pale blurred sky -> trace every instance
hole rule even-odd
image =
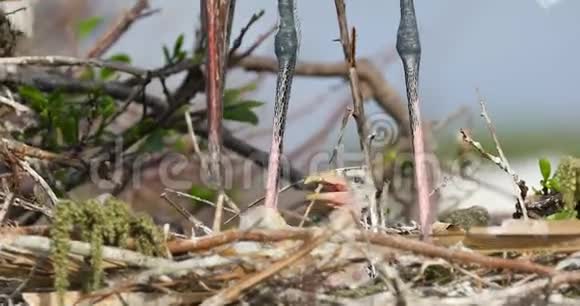
[[[580,61],[576,58],[580,52],[580,1],[562,1],[546,9],[532,0],[494,0],[476,1],[454,0],[415,0],[422,46],[420,90],[423,114],[427,119],[438,119],[465,104],[478,111],[475,88],[479,88],[487,100],[492,118],[499,124],[514,123],[536,128],[553,125],[579,128],[580,102],[578,96]],[[198,24],[199,1],[152,0],[151,7],[163,9],[160,13],[140,21],[117,43],[111,53],[124,52],[131,54],[135,64],[152,68],[160,66],[163,62],[161,45],[172,45],[178,33],[186,33],[186,44],[191,46],[193,28]],[[357,49],[359,56],[382,54],[395,54],[396,32],[399,20],[399,1],[393,0],[346,0],[349,26],[356,26],[358,34]],[[340,45],[332,40],[338,37],[338,31],[334,1],[316,1],[296,0],[301,27],[300,60],[337,62],[343,58]],[[242,49],[277,21],[276,1],[260,1],[238,0],[233,33],[234,38],[253,13],[265,9],[265,16],[253,26],[245,38]],[[329,91],[330,86],[340,83],[338,79],[313,79],[297,78],[294,84],[290,112],[309,102],[316,96]],[[299,143],[304,137],[306,128],[317,128],[330,109],[322,107],[291,125],[288,131],[290,145]],[[384,70],[385,76],[400,92],[404,92],[403,74],[399,58],[395,58]],[[262,113],[272,115],[275,76],[269,77],[256,97],[269,105]],[[133,5],[133,1],[119,1],[107,0],[101,2],[102,13]],[[255,53],[273,56],[273,35]],[[327,98],[340,99],[349,93],[346,89]],[[377,112],[376,107],[370,105],[367,112]],[[271,124],[270,116],[261,125],[266,126]]]

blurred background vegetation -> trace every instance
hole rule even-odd
[[[522,0],[512,1],[494,0],[471,2],[457,0],[422,1],[416,5],[423,49],[421,65],[420,91],[423,117],[430,121],[445,121],[450,115],[460,111],[460,115],[436,133],[437,152],[452,159],[457,149],[457,131],[463,127],[472,129],[473,136],[487,148],[493,149],[488,132],[479,116],[476,89],[480,90],[508,158],[518,167],[535,170],[522,172],[534,182],[538,179],[537,162],[541,156],[579,155],[580,104],[575,90],[580,61],[575,60],[580,46],[580,27],[576,27],[580,1],[562,1],[550,7],[544,7],[533,1]],[[123,13],[134,5],[136,1],[30,0],[36,4],[34,10],[33,36],[23,42],[19,54],[83,56]],[[191,51],[199,26],[199,3],[195,1],[173,1],[151,0],[149,4],[154,13],[138,20],[102,57],[149,69],[156,68],[188,57],[195,61],[203,58]],[[307,171],[307,162],[314,152],[331,152],[338,136],[341,116],[351,103],[348,84],[340,78],[297,77],[294,82],[285,149],[302,171]],[[357,55],[370,59],[400,96],[405,96],[401,64],[395,50],[396,32],[399,20],[398,1],[367,0],[363,2],[347,0],[349,24],[357,28]],[[267,151],[273,110],[275,73],[249,73],[240,69],[232,69],[228,74],[227,86],[231,105],[225,111],[227,127],[248,144]],[[344,59],[337,41],[338,29],[332,1],[298,1],[298,11],[301,27],[300,61],[334,64]],[[276,24],[275,2],[243,1],[237,7],[232,32],[235,37],[254,15],[263,10],[264,14],[245,35],[239,50],[245,50]],[[45,143],[47,149],[58,144],[78,145],[78,136],[70,133],[75,116],[90,116],[91,109],[72,108],[62,105],[43,115],[39,131],[60,124],[65,133]],[[184,151],[186,146],[171,129],[157,129],[142,148],[147,153],[166,148],[168,137],[176,152]],[[20,93],[37,102],[31,106],[41,114],[46,101],[63,101],[57,94],[44,96],[31,89],[21,88]],[[99,114],[108,119],[116,109],[110,98],[95,96]],[[106,81],[118,77],[111,70],[87,69],[82,77]],[[353,123],[349,123],[345,141],[348,150],[358,152],[358,141]],[[274,58],[272,34],[252,54]],[[168,90],[174,91],[184,79],[185,72],[165,79]],[[147,93],[163,97],[163,85],[154,81],[147,88]],[[128,135],[136,135],[150,127],[147,121],[129,129]],[[193,183],[191,192],[211,199],[211,192]],[[370,100],[366,105],[368,115],[384,111]],[[205,96],[199,93],[191,103],[197,106],[205,106]],[[151,184],[149,196],[157,198],[160,190]],[[146,197],[147,190],[136,190],[134,197]],[[116,124],[125,127],[131,122],[123,119]],[[256,193],[245,197],[244,202],[256,197]]]

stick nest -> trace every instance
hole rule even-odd
[[[566,271],[580,267],[580,255],[569,252],[507,252],[483,255],[463,247],[461,243],[446,247],[422,242],[416,238],[419,231],[416,227],[402,226],[374,232],[356,229],[335,232],[321,227],[272,230],[231,230],[192,239],[161,231],[147,216],[136,216],[128,211],[126,203],[113,199],[102,202],[94,200],[81,203],[66,201],[57,205],[52,226],[4,228],[0,265],[3,285],[0,294],[12,295],[16,292],[26,299],[41,295],[48,295],[60,304],[70,304],[80,300],[117,302],[120,297],[144,304],[166,298],[177,305],[265,304],[271,304],[364,305],[369,303],[392,304],[404,300],[411,305],[456,304],[486,305],[524,299],[542,300],[547,299],[555,303],[570,301],[580,296],[580,273]]]

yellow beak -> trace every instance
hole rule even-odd
[[[336,207],[352,204],[353,200],[352,195],[348,188],[348,182],[343,176],[338,174],[336,171],[331,170],[306,177],[303,184],[308,185],[316,184],[324,186],[320,193],[316,192],[307,195],[305,199],[312,201],[323,201],[331,206]]]

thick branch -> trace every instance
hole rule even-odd
[[[407,109],[396,90],[386,81],[381,72],[377,69],[366,59],[357,59],[357,70],[363,92],[370,88],[370,94],[374,100],[376,100],[386,113],[390,114],[400,127],[403,135],[409,135],[409,122]],[[294,71],[296,75],[318,77],[337,77],[344,78],[348,73],[348,65],[343,62],[330,63],[298,62]],[[242,59],[237,65],[247,70],[258,72],[276,72],[278,68],[276,60],[270,57],[256,56],[249,56]]]
[[[148,74],[148,70],[143,69],[131,66],[123,63],[102,61],[93,59],[81,59],[72,57],[60,56],[27,56],[25,57],[12,57],[0,58],[0,65],[4,66],[3,69],[9,70],[11,65],[25,66],[30,65],[35,65],[52,67],[69,66],[88,66],[102,68],[107,68],[131,74],[137,76],[144,77]]]
[[[0,69],[0,82],[8,82],[35,87],[42,91],[53,91],[59,89],[71,93],[83,93],[102,90],[105,93],[118,100],[125,100],[133,95],[132,93],[133,89],[121,82],[113,81],[109,82],[91,81],[82,81],[66,77],[62,75],[35,70],[16,68],[18,69]],[[167,109],[168,105],[164,100],[156,96],[150,95],[137,95],[134,100],[140,102],[153,108],[156,113],[162,113]]]
[[[331,239],[332,242],[343,244],[354,241],[363,242],[409,252],[428,257],[441,258],[453,262],[468,264],[475,264],[494,269],[504,269],[529,273],[534,273],[546,276],[552,276],[558,273],[554,268],[531,262],[517,259],[507,259],[483,255],[469,251],[449,249],[402,236],[389,234],[381,232],[375,233],[357,230],[345,230]],[[275,230],[255,230],[245,231],[231,230],[209,236],[202,237],[196,240],[177,240],[168,243],[168,247],[173,253],[190,252],[205,250],[229,243],[244,241],[252,241],[271,242],[289,240],[305,240],[310,239],[320,233],[321,228],[312,228],[310,229]]]

